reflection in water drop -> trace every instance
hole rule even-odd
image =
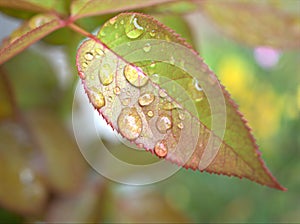
[[[129,140],[133,140],[139,137],[141,133],[142,129],[142,120],[135,107],[131,108],[127,107],[122,110],[118,118],[118,121],[117,121],[120,133],[126,138]]]

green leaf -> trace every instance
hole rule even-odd
[[[41,54],[30,49],[27,49],[10,60],[3,65],[9,79],[16,103],[21,110],[27,110],[31,108],[38,107],[47,106],[48,108],[57,106],[60,91],[57,77],[55,76],[54,69],[47,63],[47,59]]]
[[[281,49],[292,49],[300,47],[300,19],[299,8],[300,6],[299,1],[295,1],[289,2],[290,6],[298,9],[298,13],[296,14],[273,7],[265,3],[259,1],[254,2],[236,1],[204,1],[200,3],[200,7],[204,15],[214,22],[222,32],[243,43],[245,43],[251,46],[263,45]]]
[[[12,1],[6,0],[0,0],[0,7],[4,7],[8,8],[25,10],[37,12],[44,12],[55,11],[59,13],[66,13],[68,4],[69,1],[53,0],[42,0],[44,1],[36,0],[10,0]]]
[[[130,1],[120,0],[116,0],[112,1],[108,0],[91,0],[87,1],[77,0],[73,0],[72,4],[71,5],[71,14],[73,19],[75,20],[84,17],[98,15],[111,13],[123,11],[128,10],[138,9],[165,3],[168,2],[177,1],[175,0],[134,0]]]
[[[56,16],[52,14],[40,14],[33,17],[16,30],[5,40],[0,49],[0,65],[25,49],[48,34],[66,25]]]
[[[77,57],[77,67],[90,101],[111,126],[119,132],[122,136],[157,155],[187,168],[231,176],[244,177],[270,187],[284,190],[263,163],[254,138],[232,99],[213,73],[191,47],[173,31],[149,16],[136,13],[124,13],[113,18],[102,27],[98,34],[99,39],[95,38],[85,41],[78,50]]]

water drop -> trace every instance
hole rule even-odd
[[[183,111],[179,111],[179,115],[178,115],[180,120],[184,120],[185,119],[185,115]]]
[[[157,129],[162,133],[164,133],[172,127],[172,123],[169,117],[165,116],[159,116],[156,122]]]
[[[170,102],[166,102],[164,103],[162,108],[165,110],[171,110],[177,107],[176,106],[174,103]]]
[[[151,50],[151,46],[150,43],[146,43],[144,47],[143,48],[143,49],[146,53],[150,51]]]
[[[183,123],[180,123],[176,126],[180,129],[183,129],[184,126]]]
[[[173,65],[175,64],[175,59],[172,55],[170,59],[170,64]]]
[[[116,86],[113,91],[114,91],[115,94],[118,95],[121,93],[121,89],[117,86]]]
[[[99,48],[97,48],[95,49],[96,55],[97,58],[102,57],[105,55],[105,54],[103,50]]]
[[[195,77],[193,80],[193,85],[195,86],[196,90],[201,91],[202,91],[204,90],[200,87],[199,82]]]
[[[118,118],[118,121],[117,121],[120,133],[126,138],[129,140],[133,140],[139,137],[142,131],[142,120],[135,107],[131,108],[127,107],[122,110]]]
[[[143,94],[143,95],[139,97],[138,101],[141,106],[147,106],[151,104],[154,100],[155,97],[154,96],[152,93],[147,93]]]
[[[84,57],[87,61],[91,61],[94,57],[92,53],[90,52],[86,52],[84,56]]]
[[[91,102],[96,109],[99,109],[103,107],[104,105],[105,107],[105,99],[102,93],[97,89],[93,89],[89,91],[88,90],[88,95],[90,99]]]
[[[166,156],[168,153],[168,149],[166,144],[165,141],[162,140],[162,141],[157,142],[157,143],[154,148],[154,151],[157,156],[161,158],[167,157]]]
[[[101,67],[103,68],[100,68],[98,76],[100,80],[100,82],[104,85],[108,85],[112,83],[113,82],[114,74],[110,65],[109,64],[105,64]]]
[[[138,24],[138,18],[134,15],[133,15],[130,20],[128,24],[127,24],[125,28],[125,32],[128,38],[133,39],[135,39],[139,37],[143,34],[144,30],[144,28]]]
[[[156,33],[156,31],[154,29],[149,32],[151,33],[149,33],[151,37],[155,37]]]
[[[83,62],[82,65],[83,68],[87,68],[88,67],[88,63],[87,62]]]
[[[153,60],[150,65],[151,68],[153,68],[157,65],[156,64]]]
[[[159,75],[157,74],[152,74],[151,76],[151,80],[155,83],[159,82]]]
[[[154,114],[153,111],[149,110],[147,113],[147,114],[149,117],[153,117]]]
[[[131,98],[126,98],[121,101],[121,102],[124,106],[128,106],[129,105],[131,100],[129,99]]]
[[[115,30],[116,29],[118,28],[118,24],[116,23],[114,26]]]
[[[165,90],[161,89],[159,89],[159,96],[163,98],[167,96],[167,94]]]
[[[141,87],[145,85],[148,81],[148,77],[143,74],[141,69],[138,67],[134,67],[128,64],[124,67],[124,75],[128,82],[134,86],[137,87]],[[141,71],[138,71],[139,70]]]
[[[122,19],[120,22],[121,26],[122,25],[124,24],[124,20]]]

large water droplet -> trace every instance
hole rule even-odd
[[[143,94],[143,95],[139,97],[138,101],[141,106],[147,106],[151,104],[154,100],[155,97],[154,96],[152,93],[147,93]]]
[[[157,129],[162,133],[164,133],[172,127],[172,123],[169,117],[165,116],[159,116],[156,122]]]
[[[145,85],[148,81],[148,76],[146,76],[143,74],[141,69],[137,67],[136,68],[128,64],[124,67],[124,75],[128,82],[134,86],[137,87],[141,87]],[[139,70],[141,71],[138,71]]]
[[[158,142],[157,143],[154,148],[154,151],[157,156],[161,158],[162,158],[166,157],[168,153],[168,149],[166,144],[164,140]]]
[[[100,82],[104,85],[108,85],[112,83],[113,82],[114,74],[112,69],[110,65],[109,64],[105,64],[100,68],[99,72],[98,77],[99,75]]]
[[[144,52],[146,52],[146,53],[150,51],[151,49],[151,47],[150,43],[146,43],[143,48]]]
[[[134,15],[133,15],[130,20],[128,24],[127,24],[125,28],[125,32],[128,38],[133,39],[135,39],[139,37],[143,34],[144,30],[144,28],[143,27],[139,25],[137,17]]]
[[[122,135],[129,140],[133,140],[139,137],[142,131],[142,120],[135,107],[131,108],[127,107],[122,110],[118,118],[118,124],[119,130]]]
[[[90,52],[86,52],[84,56],[84,57],[87,61],[91,61],[94,57],[92,53]]]
[[[88,94],[91,102],[96,109],[99,109],[103,107],[104,105],[105,107],[105,99],[103,94],[97,89],[93,89],[89,91],[88,90]]]

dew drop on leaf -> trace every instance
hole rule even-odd
[[[183,112],[181,111],[180,110],[178,115],[180,120],[184,120],[185,118],[185,116]]]
[[[120,87],[116,86],[113,91],[114,91],[115,94],[118,95],[122,92],[121,91]]]
[[[151,30],[149,34],[150,34],[151,37],[155,37],[156,33],[156,31],[155,30]]]
[[[154,148],[154,151],[157,156],[161,158],[167,157],[166,156],[168,152],[168,150],[167,146],[164,141],[160,141],[158,142],[157,142]]]
[[[154,114],[153,111],[152,112],[151,110],[147,112],[147,114],[149,117],[153,117]]]
[[[151,50],[151,46],[150,43],[146,43],[144,47],[143,48],[144,52],[146,52],[146,53],[150,51]]]
[[[159,132],[164,133],[172,127],[172,123],[169,117],[165,116],[159,116],[156,122],[156,126],[159,131]]]
[[[88,93],[89,97],[91,101],[91,102],[96,109],[99,109],[103,107],[104,105],[105,107],[105,99],[103,95],[99,90],[94,88],[94,89],[89,90]]]
[[[204,90],[200,87],[199,82],[198,80],[194,78],[193,81],[193,85],[195,86],[196,90],[201,91],[202,91]]]
[[[84,56],[84,57],[87,61],[91,61],[94,57],[92,53],[90,52],[86,52]]]
[[[105,54],[103,50],[99,48],[96,48],[95,50],[96,54],[96,58],[103,57]]]
[[[152,93],[147,93],[143,94],[143,95],[139,97],[138,101],[141,106],[147,106],[151,104],[154,100],[155,97],[154,96]]]
[[[99,72],[99,76],[100,82],[104,85],[108,85],[112,83],[113,82],[114,74],[112,69],[110,65],[109,64],[105,64],[100,68]]]
[[[184,126],[183,123],[180,122],[177,126],[179,129],[183,129]]]
[[[139,71],[138,72],[136,68],[128,64],[124,67],[124,75],[127,81],[131,84],[136,87],[141,87],[145,85],[148,81],[148,77],[143,74],[143,73]],[[139,70],[141,70],[140,67]]]
[[[144,30],[144,28],[143,27],[139,25],[137,17],[136,18],[134,14],[129,21],[125,28],[125,32],[128,38],[133,39],[135,39],[139,37],[143,34]]]
[[[159,89],[159,96],[163,98],[167,96],[167,94],[165,90],[161,89]]]
[[[130,108],[128,107],[122,110],[118,118],[118,121],[117,121],[120,133],[126,138],[130,140],[134,140],[140,136],[142,129],[142,120],[135,107]]]
[[[129,105],[131,100],[129,99],[131,98],[126,98],[121,101],[122,105],[127,106]]]

